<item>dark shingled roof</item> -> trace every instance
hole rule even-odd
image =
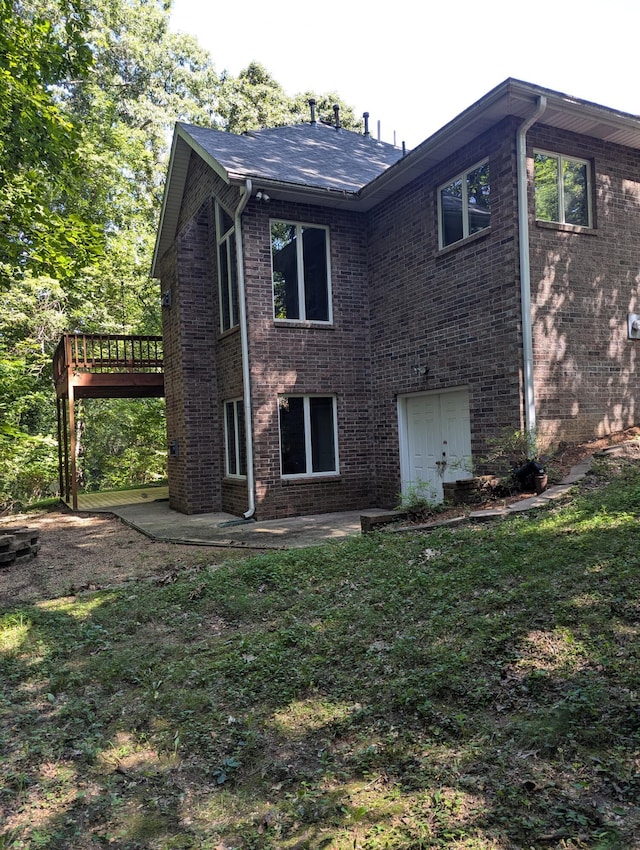
[[[321,124],[304,124],[261,130],[239,135],[180,123],[181,130],[226,171],[230,178],[247,178],[262,179],[317,188],[351,192],[357,192],[401,158],[403,152],[394,146],[357,133]]]

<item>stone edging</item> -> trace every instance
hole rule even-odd
[[[430,530],[435,528],[453,526],[469,521],[488,521],[543,506],[564,496],[571,487],[585,476],[592,466],[592,455],[573,467],[565,478],[557,485],[553,485],[539,495],[526,498],[502,507],[473,511],[467,514],[445,520],[435,520],[431,522],[402,528],[386,529],[393,532]],[[367,533],[383,527],[401,518],[405,512],[399,511],[394,511],[387,514],[380,514],[375,516],[361,515],[361,528],[363,533]],[[605,455],[606,449],[602,453],[598,452],[595,456]]]

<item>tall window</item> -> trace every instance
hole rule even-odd
[[[441,248],[459,241],[490,226],[490,196],[489,163],[485,161],[462,173],[449,183],[439,189],[438,197],[439,215],[439,236]]]
[[[537,151],[534,156],[535,213],[538,220],[591,227],[589,162],[583,160],[566,157],[559,154]]]
[[[311,226],[274,220],[271,224],[271,237],[274,313],[276,319],[331,322],[331,314],[328,231],[326,227]]]
[[[331,396],[285,396],[279,398],[279,414],[282,476],[298,476],[338,472],[335,398]]]
[[[244,404],[242,398],[230,401],[226,401],[224,406],[225,422],[226,474],[231,477],[246,477],[247,472]]]
[[[216,203],[216,222],[220,308],[220,327],[223,332],[239,324],[237,271],[235,237],[234,222],[221,205]]]

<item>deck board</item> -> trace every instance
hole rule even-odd
[[[168,486],[155,486],[142,489],[135,489],[124,491],[110,491],[78,494],[78,511],[107,511],[112,507],[134,504],[138,504],[160,500],[167,500],[169,496]]]

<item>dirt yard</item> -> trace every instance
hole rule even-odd
[[[39,529],[41,550],[32,561],[0,569],[0,605],[74,595],[82,591],[95,590],[140,579],[170,582],[177,573],[206,564],[219,564],[226,560],[248,557],[243,550],[154,542],[109,514],[74,514],[64,509],[50,512],[15,515],[0,519],[0,534],[13,527],[26,525]]]
[[[144,579],[170,583],[180,572],[207,564],[219,564],[225,561],[249,557],[245,550],[154,542],[109,514],[73,514],[65,509],[49,512],[0,517],[0,533],[19,525],[39,528],[41,548],[36,558],[23,564],[0,568],[0,605],[10,605],[17,602],[30,602],[75,594]],[[640,435],[640,426],[599,440],[568,448],[554,460],[554,466],[564,474],[585,457],[608,446],[632,440]]]

